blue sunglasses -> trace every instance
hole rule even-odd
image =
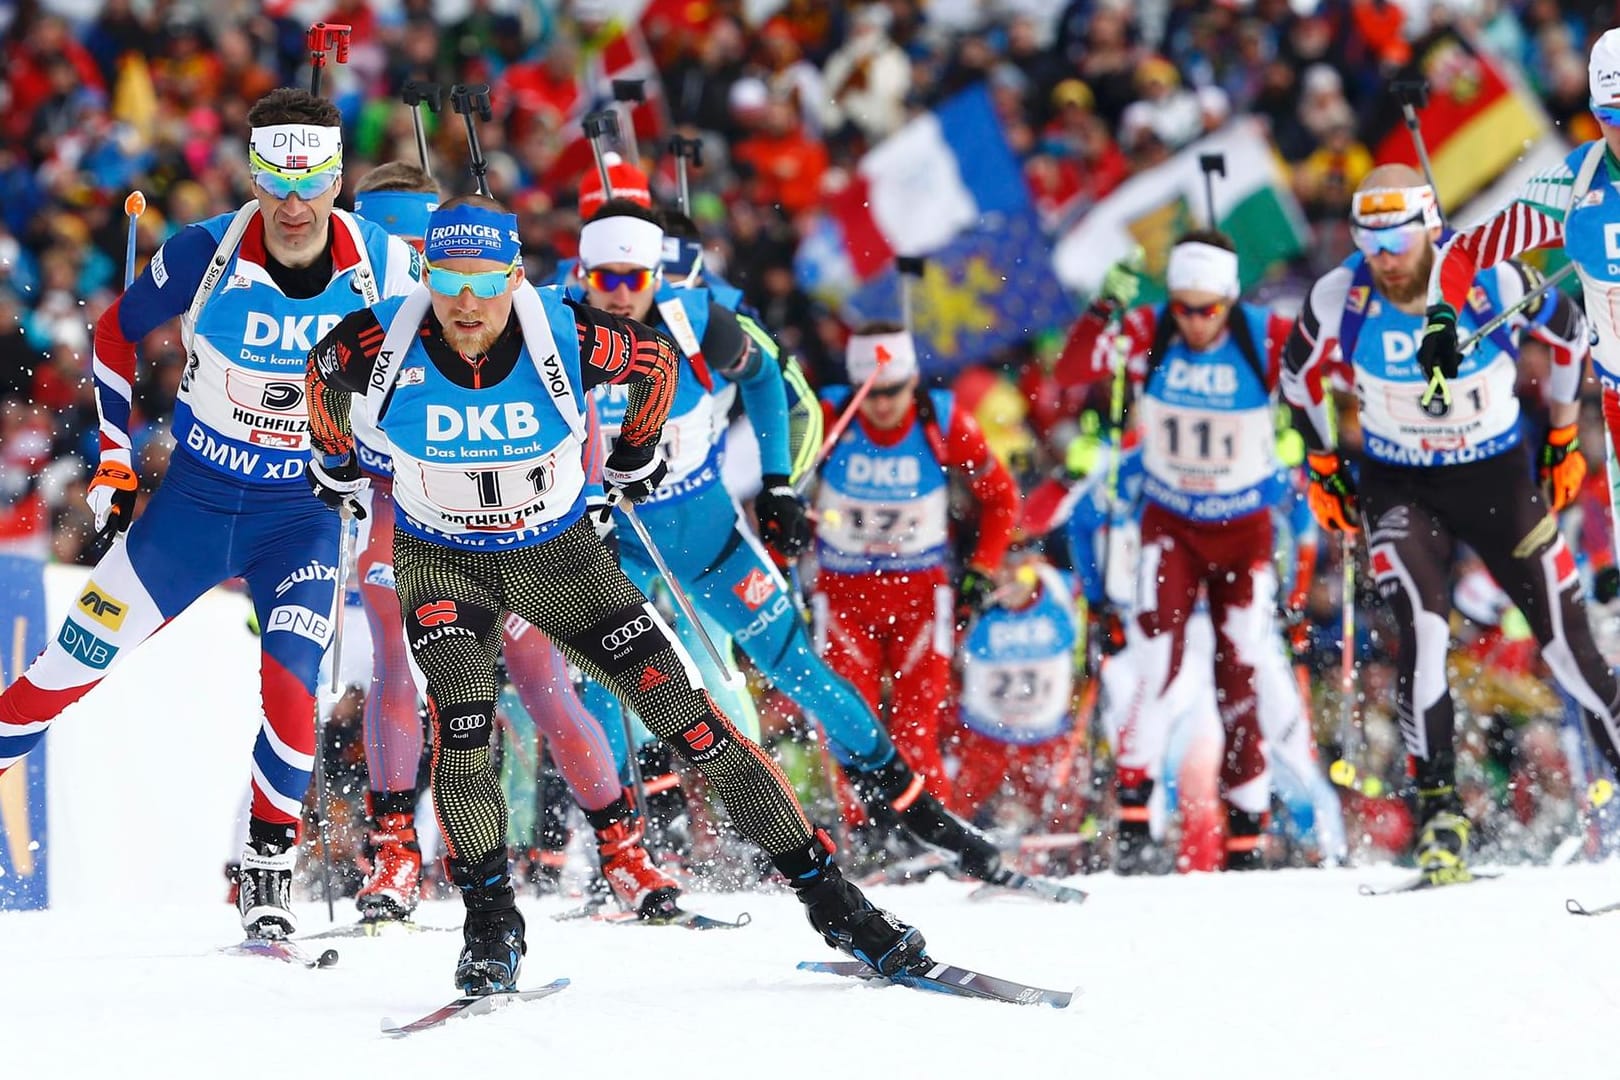
[[[1599,106],[1591,103],[1590,111],[1600,124],[1606,127],[1620,127],[1620,106]]]
[[[1428,230],[1426,226],[1409,224],[1383,229],[1352,228],[1352,237],[1357,248],[1365,257],[1370,258],[1381,252],[1399,256],[1405,254],[1419,244],[1428,240]]]
[[[428,265],[428,286],[434,292],[453,297],[459,296],[463,289],[470,289],[477,298],[488,299],[501,295],[507,289],[513,266],[505,270],[474,273],[461,273]]]

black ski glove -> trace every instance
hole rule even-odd
[[[660,485],[668,469],[658,450],[656,443],[641,447],[633,446],[620,439],[615,441],[614,448],[604,464],[602,480],[609,504],[602,514],[611,515],[611,504],[622,501],[634,504],[646,500]]]
[[[980,615],[988,608],[995,585],[994,577],[976,567],[970,566],[963,573],[957,588],[956,623],[959,630],[964,629],[971,620]]]
[[[791,485],[788,477],[778,474],[763,476],[764,488],[755,499],[754,506],[759,522],[760,536],[764,543],[784,558],[793,558],[802,553],[809,544],[812,534],[809,518],[804,503]]]
[[[313,456],[306,467],[306,478],[314,495],[328,507],[339,511],[346,505],[356,519],[365,519],[366,510],[358,495],[369,485],[369,480],[363,476],[355,453],[352,449],[347,457],[334,465],[325,464],[321,456]]]
[[[1432,380],[1436,370],[1446,380],[1457,377],[1460,361],[1459,344],[1457,334],[1457,312],[1449,304],[1441,303],[1427,307],[1426,322],[1418,350],[1417,359],[1426,380]]]

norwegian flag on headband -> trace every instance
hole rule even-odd
[[[293,169],[299,169],[308,168],[309,164],[307,155],[288,155],[285,159],[284,168]]]

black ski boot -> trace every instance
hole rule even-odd
[[[805,909],[809,922],[829,945],[885,975],[926,968],[930,963],[922,933],[888,912],[873,905],[853,882],[846,880],[832,857],[834,846],[824,831],[819,831],[806,845],[771,860],[788,879]]]
[[[1262,846],[1265,817],[1264,813],[1251,813],[1227,806],[1227,828],[1225,860],[1225,869],[1229,871],[1263,870],[1266,865]]]
[[[878,800],[894,809],[907,830],[926,843],[956,853],[960,870],[971,876],[992,884],[1002,884],[1013,878],[1013,871],[1002,866],[1001,852],[987,836],[949,811],[923,787],[922,780],[897,754],[889,763],[874,770],[863,772],[850,768],[849,775],[861,800],[869,804]]]
[[[290,906],[293,874],[296,858],[296,842],[290,827],[251,819],[248,842],[237,872],[236,901],[245,935],[251,939],[287,939],[297,931],[297,920]]]
[[[524,918],[515,905],[515,896],[506,869],[507,851],[500,849],[471,870],[453,862],[452,875],[461,891],[465,906],[464,943],[455,972],[455,984],[464,995],[481,996],[515,990],[523,956],[526,952]]]

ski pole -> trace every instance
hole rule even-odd
[[[652,558],[657,569],[683,614],[692,624],[716,668],[722,672],[728,685],[736,686],[739,676],[723,658],[698,615],[687,594],[678,581],[636,511],[633,502],[621,499],[616,504],[617,509],[624,514],[637,536]]]
[[[877,377],[890,358],[885,352],[877,357],[877,365],[860,386],[856,388],[844,410],[828,431],[822,445],[809,465],[794,484],[795,492],[801,496],[805,493],[820,467],[858,411],[862,402],[875,384]]]
[[[412,111],[413,126],[422,169],[431,175],[431,168],[428,149],[420,106],[425,104],[436,114],[442,110],[444,90],[440,83],[409,80],[404,83],[402,93],[403,101]]]
[[[137,248],[137,235],[138,221],[147,206],[144,194],[138,189],[129,193],[124,203],[124,209],[128,219],[128,230],[125,265],[124,286],[126,292],[134,282]]]
[[[602,186],[605,201],[615,198],[602,144],[602,140],[606,137],[616,135],[619,129],[619,116],[613,109],[604,109],[587,114],[582,120],[581,125],[589,144]]]
[[[1218,219],[1216,215],[1213,180],[1215,176],[1226,177],[1226,165],[1223,152],[1199,154],[1198,163],[1203,176],[1206,199],[1207,224],[1210,229],[1218,229]]]
[[[675,159],[677,187],[677,207],[682,214],[691,216],[691,202],[689,181],[688,162],[701,168],[702,162],[702,143],[700,139],[683,137],[677,134],[670,139],[669,148]]]
[[[1490,335],[1562,282],[1576,271],[1576,264],[1571,261],[1550,275],[1545,276],[1537,286],[1515,302],[1482,325],[1459,345],[1459,356],[1465,356],[1476,348]],[[1425,392],[1420,399],[1420,404],[1426,408],[1437,392],[1448,405],[1450,396],[1444,375],[1436,369],[1431,377]]]
[[[1436,211],[1443,229],[1445,224],[1444,210],[1416,110],[1427,107],[1429,96],[1429,85],[1426,79],[1404,79],[1392,81],[1391,90],[1399,102],[1404,121],[1414,145],[1425,180],[1433,193]],[[1451,396],[1445,375],[1437,369],[1431,375],[1427,386],[1420,400],[1420,406],[1427,410],[1437,393],[1442,397],[1443,410],[1450,406]]]
[[[1429,85],[1426,79],[1405,79],[1392,81],[1391,91],[1399,100],[1405,124],[1413,141],[1426,182],[1434,193],[1436,208],[1444,228],[1445,217],[1431,163],[1422,134],[1417,109],[1427,108],[1429,97]]]
[[[634,106],[646,101],[645,80],[638,78],[612,80],[611,86],[616,108],[621,119],[620,137],[629,162],[638,168],[642,166],[634,119]]]
[[[330,48],[334,53],[334,62],[341,65],[348,61],[352,29],[351,25],[317,22],[310,27],[307,34],[307,43],[311,56],[311,72],[310,91],[312,95],[320,96],[322,79],[327,60],[326,53]]]
[[[922,256],[896,256],[897,267],[900,277],[902,308],[902,320],[905,330],[909,333],[914,331],[913,310],[913,283],[922,279],[926,268],[926,259]]]
[[[489,84],[454,84],[450,90],[452,110],[464,118],[469,149],[470,167],[479,194],[487,198],[492,197],[487,178],[487,162],[483,155],[474,117],[488,123],[493,119]]]
[[[333,630],[332,647],[332,660],[329,687],[334,695],[340,690],[340,667],[342,652],[342,633],[344,625],[345,596],[349,562],[352,556],[352,514],[346,502],[339,508],[340,530],[340,544],[338,558],[336,584],[337,590],[332,621]]]

